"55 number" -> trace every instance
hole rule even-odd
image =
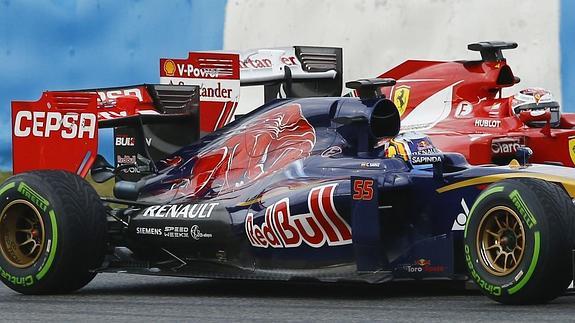
[[[373,197],[373,187],[374,181],[372,180],[355,180],[353,183],[353,193],[352,198],[355,200],[371,200]]]

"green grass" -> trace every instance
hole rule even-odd
[[[114,181],[112,180],[109,181],[101,184],[96,183],[92,180],[90,176],[87,176],[87,179],[90,184],[94,187],[100,196],[113,196],[113,191]],[[11,176],[11,172],[1,172],[0,170],[0,184],[2,183]]]
[[[0,183],[3,183],[11,174],[12,173],[6,172],[0,172]]]

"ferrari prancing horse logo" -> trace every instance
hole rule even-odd
[[[569,154],[573,163],[575,164],[575,137],[570,137],[568,142]]]
[[[403,86],[398,86],[395,90],[393,97],[393,101],[397,108],[400,115],[401,116],[403,115],[407,107],[407,106],[409,99],[410,91],[410,87],[405,85],[401,85]]]

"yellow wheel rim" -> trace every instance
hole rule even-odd
[[[505,206],[497,206],[490,209],[481,220],[476,238],[476,244],[480,262],[484,269],[490,273],[497,276],[506,276],[513,272],[517,267],[523,258],[525,251],[525,230],[520,218],[515,211]]]
[[[32,266],[38,259],[42,253],[46,239],[44,222],[36,207],[26,200],[15,200],[7,205],[2,211],[0,217],[0,250],[4,258],[13,266],[19,268],[26,268]]]

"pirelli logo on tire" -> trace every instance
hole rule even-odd
[[[37,193],[31,188],[26,184],[22,181],[18,186],[18,192],[19,192],[27,198],[33,203],[37,206],[43,211],[45,212],[49,206],[49,202],[39,194]]]
[[[530,229],[535,225],[537,224],[537,221],[536,221],[534,216],[529,209],[523,200],[521,196],[517,190],[513,190],[509,195],[510,198],[516,207]]]

